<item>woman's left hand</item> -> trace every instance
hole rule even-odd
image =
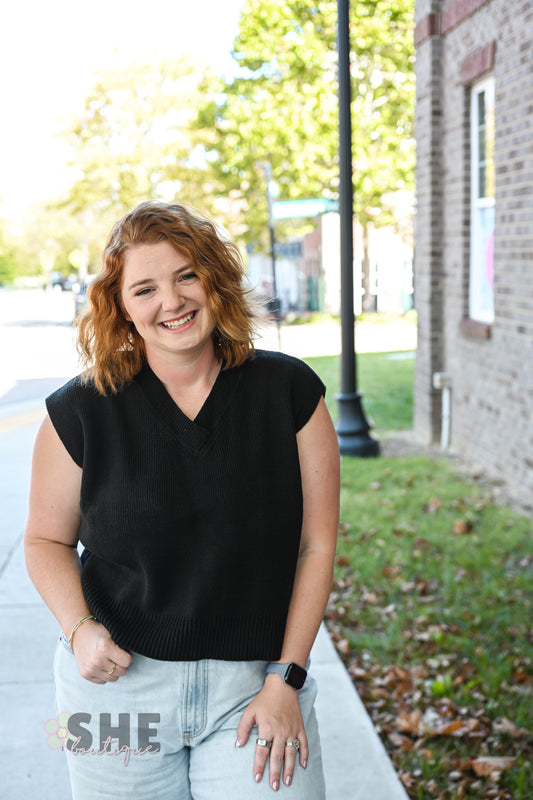
[[[238,727],[236,746],[241,747],[247,743],[253,724],[257,726],[258,738],[271,742],[271,747],[257,743],[253,769],[253,775],[256,782],[261,782],[267,761],[270,754],[269,781],[273,790],[279,789],[283,766],[283,781],[288,787],[292,783],[297,752],[297,748],[293,745],[287,746],[285,742],[299,740],[299,760],[302,767],[307,767],[308,751],[308,744],[299,704],[298,692],[283,682],[279,675],[271,674],[266,676],[264,686],[245,710]]]

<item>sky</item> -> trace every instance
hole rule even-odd
[[[55,197],[68,183],[64,148],[54,136],[65,116],[82,109],[84,99],[99,70],[145,61],[154,56],[169,56],[190,53],[194,59],[206,61],[219,74],[231,75],[232,61],[230,54],[244,0],[93,0],[89,3],[78,0],[22,0],[3,4],[0,38],[0,96],[1,100],[0,147],[0,216],[15,222],[20,222],[25,208],[32,203]]]

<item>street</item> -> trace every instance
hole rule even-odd
[[[77,360],[72,343],[72,315],[73,299],[71,293],[31,291],[0,291],[0,499],[2,510],[0,518],[0,618],[3,657],[0,666],[0,704],[3,711],[0,723],[0,735],[4,744],[0,752],[1,797],[10,800],[22,795],[33,797],[37,788],[40,797],[71,797],[66,766],[61,752],[54,752],[48,748],[44,724],[56,715],[52,674],[53,653],[57,636],[57,625],[28,578],[24,564],[22,538],[26,518],[32,448],[37,430],[44,413],[44,397],[77,372]]]
[[[0,408],[8,404],[26,404],[30,401],[37,401],[77,372],[77,358],[73,345],[73,331],[72,324],[74,301],[71,292],[30,290],[24,291],[4,291],[0,292],[0,347],[1,359],[0,382]]]

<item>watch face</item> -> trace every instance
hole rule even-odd
[[[307,675],[306,670],[294,663],[288,664],[288,667],[285,676],[285,681],[292,687],[299,690],[304,685]]]

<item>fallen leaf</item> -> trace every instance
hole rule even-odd
[[[475,718],[470,718],[465,720],[463,724],[467,732],[475,732],[481,730],[482,724],[480,720]]]
[[[384,567],[382,573],[384,577],[389,578],[393,578],[398,577],[401,573],[401,568],[397,565],[390,565]]]
[[[390,692],[384,688],[376,687],[375,687],[372,692],[372,693],[375,698],[388,699],[390,698]]]
[[[493,731],[497,733],[504,733],[509,735],[513,738],[518,738],[529,735],[529,731],[524,728],[519,728],[511,721],[505,717],[494,720],[492,727]]]
[[[438,731],[438,735],[448,735],[453,734],[461,730],[462,726],[462,722],[460,718],[458,718],[443,727]]]
[[[437,497],[432,497],[424,508],[423,510],[427,513],[431,513],[432,514],[437,512],[442,506],[442,501]]]
[[[350,652],[350,645],[348,639],[341,639],[336,642],[336,648],[339,653],[343,656],[349,656]]]
[[[392,732],[388,734],[388,738],[391,744],[395,747],[405,751],[412,750],[414,745],[412,740],[408,737],[396,732]]]
[[[478,777],[490,775],[496,772],[500,772],[506,769],[513,767],[516,762],[516,758],[506,757],[499,757],[483,756],[472,760],[471,764],[474,771]]]
[[[409,670],[402,668],[394,664],[393,671],[397,678],[401,680],[410,680],[411,674]]]
[[[351,665],[348,670],[350,675],[355,679],[363,680],[368,678],[369,674],[367,670],[361,668],[356,665]]]
[[[467,798],[468,782],[465,778],[458,783],[454,784],[453,790],[454,792],[454,797],[458,800],[463,800],[463,798]]]
[[[472,521],[463,519],[464,520],[456,520],[453,527],[453,531],[455,534],[462,535],[470,533],[473,529],[473,525]]]
[[[401,782],[406,789],[409,789],[416,785],[416,779],[414,775],[405,771],[399,771],[399,778]]]
[[[396,726],[405,732],[419,736],[420,725],[422,718],[422,712],[418,709],[413,710],[415,711],[409,713],[400,715],[396,722]]]
[[[430,547],[430,543],[427,539],[420,537],[416,537],[413,543],[414,548],[420,548],[427,549]]]
[[[531,684],[533,678],[529,674],[521,670],[517,670],[512,672],[512,677],[515,683],[522,684],[522,685]]]
[[[411,681],[402,681],[398,682],[394,688],[394,695],[396,698],[400,698],[409,694],[413,690],[413,685]]]
[[[424,713],[420,727],[421,732],[426,735],[434,736],[449,735],[459,731],[462,727],[462,722],[460,718],[457,718],[452,721],[442,718],[440,714],[430,707]]]

